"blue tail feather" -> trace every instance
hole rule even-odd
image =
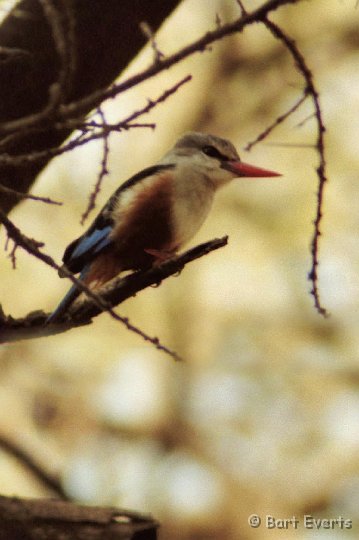
[[[57,307],[49,316],[46,320],[44,324],[51,324],[57,322],[64,315],[67,310],[76,299],[81,293],[81,291],[74,284],[61,301]],[[85,276],[89,270],[89,266],[85,266],[85,267],[81,273],[79,279],[82,280]]]

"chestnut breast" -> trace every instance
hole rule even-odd
[[[171,172],[165,171],[142,180],[129,189],[123,191],[115,205],[112,215],[115,226],[111,235],[114,242],[116,255],[122,263],[122,270],[140,268],[153,263],[153,257],[144,251],[148,249],[170,251],[176,248],[175,244],[172,209],[174,192]]]

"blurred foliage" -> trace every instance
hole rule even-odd
[[[359,211],[357,202],[359,73],[358,35],[359,9],[354,2],[319,0],[282,8],[273,18],[296,40],[314,74],[320,94],[326,127],[327,158],[330,181],[326,190],[320,258],[320,291],[331,318],[324,320],[314,311],[306,274],[310,267],[309,245],[315,208],[317,156],[311,147],[316,131],[308,102],[257,147],[244,160],[284,173],[281,179],[238,180],[219,194],[213,212],[194,242],[229,234],[229,246],[189,266],[177,277],[169,279],[158,288],[145,291],[118,308],[120,313],[185,356],[186,362],[176,364],[104,315],[90,326],[55,337],[1,348],[0,430],[36,456],[51,471],[60,474],[66,491],[79,501],[120,506],[153,513],[162,523],[161,539],[266,539],[282,533],[265,528],[251,529],[246,521],[251,514],[300,519],[299,529],[282,532],[286,539],[357,537],[359,497],[359,461],[358,330]],[[145,119],[157,124],[156,132],[138,129],[111,136],[110,176],[106,180],[98,206],[131,174],[155,162],[183,131],[190,129],[214,133],[232,140],[239,150],[296,100],[302,81],[285,49],[262,27],[257,24],[239,35],[227,39],[103,107],[109,122],[125,116],[189,72],[194,80]],[[46,241],[46,250],[59,260],[67,243],[82,232],[79,221],[100,166],[101,144],[94,144],[53,161],[35,186],[36,193],[62,200],[66,206],[58,208],[30,201],[21,204],[11,216],[29,236]],[[52,270],[18,251],[16,272],[3,251],[0,273],[3,309],[17,316],[39,308],[51,310],[68,286]],[[156,43],[165,55],[214,27],[217,12],[223,22],[237,16],[238,4],[233,0],[186,0],[160,32]],[[47,495],[43,488],[10,457],[1,452],[0,489],[2,494]],[[302,527],[303,515],[354,520],[353,530],[310,531]],[[150,62],[152,52],[147,48],[128,70],[134,72]],[[246,1],[249,10],[261,3]]]

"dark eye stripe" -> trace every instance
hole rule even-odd
[[[210,157],[212,157],[218,159],[222,161],[228,161],[229,159],[228,157],[222,154],[221,153],[218,149],[213,146],[206,146],[202,148],[202,152],[206,155]]]

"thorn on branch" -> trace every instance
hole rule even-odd
[[[247,15],[247,10],[246,10],[242,1],[243,0],[236,0],[238,5],[240,8],[242,17]]]
[[[13,242],[13,246],[8,256],[11,259],[12,267],[15,271],[16,267],[16,252],[21,243],[15,238],[17,238],[5,225],[7,237],[5,243],[5,251],[8,251],[11,240]],[[39,248],[44,246],[44,243],[35,240],[30,238],[27,238],[28,243],[34,250],[38,250]]]

